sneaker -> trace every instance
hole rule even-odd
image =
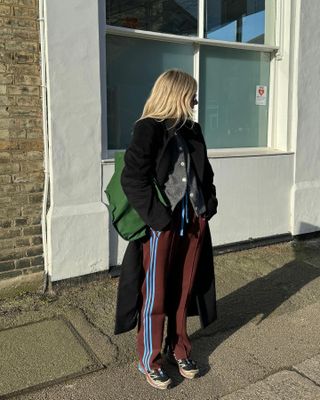
[[[179,371],[182,376],[188,379],[192,379],[199,375],[199,368],[197,367],[197,363],[193,360],[189,358],[179,359],[176,358],[173,351],[172,350],[169,346],[166,346],[165,350],[165,354],[167,361],[173,364],[178,366]]]
[[[146,379],[149,384],[154,387],[160,389],[168,389],[172,382],[170,378],[162,368],[155,369],[148,371],[146,371],[143,367],[139,361],[138,366],[138,370],[146,376]]]

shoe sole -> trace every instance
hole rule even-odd
[[[171,379],[165,382],[160,384],[160,385],[155,383],[146,372],[140,364],[139,362],[138,364],[138,368],[139,372],[145,375],[147,381],[152,387],[162,390],[169,389],[172,383]]]
[[[192,370],[187,372],[183,370],[183,369],[179,367],[179,365],[175,360],[170,357],[166,356],[167,361],[171,364],[176,366],[177,367],[178,367],[179,372],[183,377],[188,379],[192,379],[196,378],[199,374],[199,369],[195,370]]]

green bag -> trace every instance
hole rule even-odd
[[[132,241],[141,238],[147,234],[147,226],[134,208],[130,205],[126,196],[122,189],[120,180],[122,171],[124,166],[124,151],[115,152],[115,171],[109,183],[104,191],[108,199],[109,204],[107,204],[109,211],[112,223],[119,235],[125,240]],[[154,178],[154,183],[157,193],[159,199],[164,205],[168,206],[168,201],[161,192],[155,179]]]

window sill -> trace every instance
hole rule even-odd
[[[291,155],[295,153],[292,151],[287,151],[266,147],[261,148],[233,148],[227,149],[229,148],[219,149],[208,149],[207,153],[209,158],[219,158],[252,157],[272,156],[287,155]]]
[[[250,157],[274,156],[285,155],[291,155],[295,153],[292,151],[287,151],[281,150],[265,147],[261,148],[233,148],[227,149],[229,148],[219,149],[208,149],[207,153],[209,158],[229,158]],[[101,162],[103,164],[114,164],[114,158],[111,157],[106,159],[102,159]]]

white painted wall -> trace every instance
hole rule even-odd
[[[319,44],[320,40],[320,25],[319,21],[320,9],[320,2],[317,0],[301,1],[299,48],[298,91],[298,122],[296,142],[296,155],[294,197],[294,220],[293,233],[297,234],[311,232],[320,230],[320,111],[320,48]]]
[[[215,182],[219,201],[218,214],[209,222],[214,246],[246,240],[252,238],[259,238],[291,232],[290,198],[293,181],[293,154],[274,154],[251,156],[239,156],[215,158],[209,158],[215,174]],[[123,255],[127,242],[119,238],[112,226],[109,226],[110,256],[110,265],[116,265],[121,263]],[[103,163],[103,190],[104,190],[114,170],[113,162]],[[104,192],[102,198],[106,201]]]
[[[103,91],[104,74],[104,49],[98,46],[105,41],[98,40],[104,29],[99,29],[104,16],[103,1],[93,0],[44,0],[47,56],[48,115],[50,181],[50,208],[47,215],[49,272],[52,281],[73,277],[107,269],[108,263],[107,218],[106,207],[101,201],[101,134],[105,123],[102,111],[105,99]]]

